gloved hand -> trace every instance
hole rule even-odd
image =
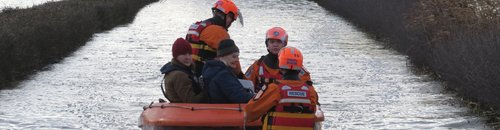
[[[192,79],[194,83],[193,82],[192,88],[193,86],[193,91],[195,94],[199,94],[202,90],[204,86],[203,78],[201,75],[198,79],[196,76],[193,76]]]

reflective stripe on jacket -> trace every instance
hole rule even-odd
[[[313,114],[293,113],[283,112],[271,112],[267,113],[264,119],[263,126],[263,130],[313,130],[315,123],[314,121],[315,115]]]
[[[279,73],[279,69],[274,69],[268,66],[263,60],[266,56],[262,56],[259,60],[255,61],[247,70],[245,73],[247,80],[251,80],[254,84],[255,89],[255,92],[258,92],[265,85],[270,85],[268,84],[273,83],[277,80],[281,80],[281,74]],[[302,69],[299,74],[300,79],[303,80],[307,81],[311,81],[310,74],[305,68],[302,68]],[[276,63],[278,62],[277,60]]]
[[[311,97],[312,95],[311,91],[312,87],[304,83],[303,85],[295,85],[279,84],[280,91],[281,97],[278,103],[271,112],[267,113],[264,120],[263,129],[275,130],[278,129],[308,129],[312,130],[314,127],[314,114],[316,105],[312,105]]]
[[[216,57],[216,51],[218,47],[220,41],[230,38],[226,28],[224,27],[225,23],[224,20],[218,17],[215,17],[199,22],[194,23],[190,26],[185,39],[191,43],[192,47],[192,53],[193,51],[192,57],[194,62],[194,66],[195,74],[198,78],[200,75],[204,65],[204,61],[211,60]]]
[[[202,61],[206,60],[205,58],[209,59],[213,59],[216,55],[216,50],[208,46],[205,42],[200,39],[201,34],[208,26],[212,25],[212,22],[208,21],[201,21],[194,23],[190,26],[185,39],[191,43],[193,60],[196,61]]]
[[[278,80],[279,85],[275,83],[270,84],[268,87],[264,86],[260,92],[245,106],[245,117],[247,122],[256,120],[260,117],[265,114],[263,129],[312,129],[314,126],[314,119],[315,107],[318,102],[317,94],[313,87],[305,84],[305,81],[293,80]]]
[[[218,45],[221,40],[228,39],[230,38],[228,32],[227,34],[227,30],[223,27],[213,23],[212,20],[208,19],[210,20],[201,21],[194,23],[190,26],[186,36],[186,40],[190,42],[192,46],[192,52],[193,60],[198,61],[202,61],[211,60],[215,58],[216,56],[216,51],[218,47]],[[216,25],[214,26],[211,25]]]

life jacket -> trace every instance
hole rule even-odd
[[[200,35],[203,30],[207,27],[215,24],[209,20],[204,20],[206,21],[199,21],[195,23],[194,23],[190,26],[185,39],[191,43],[192,49],[192,54],[193,60],[199,62],[214,59],[216,56],[216,51],[215,49],[208,46],[204,41],[200,40]]]
[[[255,88],[256,92],[258,92],[264,85],[268,85],[275,82],[277,80],[281,80],[282,78],[281,73],[273,74],[267,70],[270,68],[266,65],[265,64],[263,60],[265,56],[262,56],[258,61],[258,70],[259,76],[258,76]],[[301,77],[308,73],[309,72],[304,69],[306,68],[302,68],[299,72],[299,76]],[[312,85],[312,81],[307,81],[308,83],[308,85]],[[268,69],[266,69],[267,67]]]
[[[271,74],[268,70],[269,69],[265,69],[266,67],[268,68],[263,61],[263,57],[262,56],[259,60],[258,69],[258,73],[259,75],[257,79],[257,85],[255,89],[256,91],[261,90],[261,89],[264,85],[268,85],[275,82],[276,80],[280,80],[282,76],[281,75],[280,73],[275,74]]]
[[[298,86],[291,86],[283,84],[279,84],[281,99],[279,99],[279,103],[274,107],[272,111],[268,112],[264,118],[263,129],[271,130],[286,129],[284,130],[290,129],[313,130],[315,123],[315,113],[316,107],[311,100],[311,94],[310,89],[313,89],[312,86],[305,84]]]

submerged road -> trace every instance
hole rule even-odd
[[[288,45],[301,49],[307,69],[311,72],[315,87],[319,94],[319,99],[325,112],[326,120],[323,125],[323,129],[490,129],[485,123],[483,118],[475,116],[455,98],[453,93],[445,92],[441,83],[433,80],[426,75],[417,75],[411,72],[406,56],[387,49],[343,19],[330,13],[311,1],[297,0],[255,0],[251,1],[235,0],[243,13],[245,22],[244,27],[235,23],[229,30],[232,38],[236,41],[241,51],[240,57],[244,71],[254,60],[267,53],[264,42],[266,30],[274,26],[284,27],[290,36]],[[211,17],[210,10],[214,0],[164,0],[146,7],[139,13],[133,23],[99,34],[95,34],[92,40],[61,62],[53,65],[48,70],[40,72],[20,84],[14,89],[0,91],[0,129],[43,129],[47,128],[66,129],[137,129],[138,119],[143,106],[163,96],[159,87],[162,76],[159,71],[160,67],[171,59],[171,45],[176,38],[184,36],[189,25],[193,22]]]

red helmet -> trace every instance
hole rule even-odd
[[[267,40],[269,39],[273,39],[280,40],[281,42],[285,44],[286,47],[288,40],[288,35],[284,29],[280,27],[272,27],[274,28],[269,29],[266,34],[266,46],[267,44]]]
[[[236,20],[238,18],[239,14],[239,10],[237,6],[236,6],[232,0],[219,0],[213,5],[215,6],[211,9],[216,9],[222,12],[227,15],[231,13],[233,14],[233,19]]]
[[[303,66],[303,57],[301,53],[297,48],[291,47],[284,47],[279,51],[278,56],[279,64],[279,68],[283,69],[296,70],[301,70],[301,69]]]

